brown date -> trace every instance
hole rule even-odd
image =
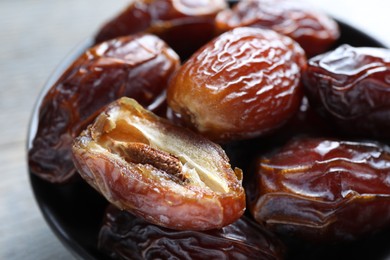
[[[241,1],[231,9],[227,9],[219,13],[216,19],[217,28],[221,31],[226,31],[234,28],[246,26],[263,28],[275,30],[279,33],[289,36],[299,43],[309,57],[313,56],[328,50],[331,46],[338,38],[340,33],[337,23],[323,13],[316,10],[312,7],[308,6],[308,3],[291,0],[247,0]]]
[[[172,47],[183,59],[186,58],[196,50],[215,36],[215,17],[217,13],[227,7],[225,0],[204,0],[200,1],[178,0],[138,0],[133,2],[113,19],[103,26],[97,34],[95,40],[99,42],[117,37],[131,34],[139,32],[146,32],[158,35]]]
[[[295,114],[299,107],[302,98],[301,81],[301,71],[306,65],[306,59],[303,51],[296,42],[287,37],[270,30],[241,27],[225,33],[216,38],[203,47],[187,60],[171,80],[167,92],[167,101],[175,117],[204,135],[216,141],[226,141],[250,138],[271,132],[285,123]]]
[[[257,162],[256,176],[257,180],[254,185],[249,188],[250,210],[257,221],[279,234],[321,242],[350,241],[390,226],[390,147],[372,142],[356,142],[314,138],[300,138],[292,141],[271,155],[260,158]]]
[[[390,50],[381,48],[363,47],[354,47],[347,45],[342,45],[336,49],[327,53],[311,58],[308,63],[308,67],[303,76],[304,85],[310,102],[322,116],[329,118],[330,122],[335,122],[345,133],[367,137],[390,138],[390,58]]]
[[[255,259],[270,260],[283,259],[284,247],[277,238],[255,222],[244,216],[235,222],[222,228],[208,231],[177,231],[154,225],[134,216],[128,212],[122,211],[110,205],[106,212],[104,221],[99,233],[98,246],[100,250],[104,252],[113,259]]]
[[[242,171],[238,169],[233,170],[225,153],[220,146],[186,129],[178,127],[165,119],[158,117],[138,104],[135,100],[124,97],[110,104],[80,136],[76,138],[73,147],[74,162],[81,176],[110,202],[120,208],[128,211],[152,223],[174,229],[206,230],[225,226],[240,218],[246,207],[244,190],[242,186]]]
[[[157,111],[165,101],[165,90],[171,74],[178,68],[180,61],[176,53],[154,35],[135,35],[130,37],[125,37],[102,43],[91,48],[75,60],[50,89],[44,97],[39,110],[38,128],[29,153],[29,164],[31,171],[46,180],[55,183],[64,183],[76,175],[71,156],[71,145],[73,140],[94,118],[102,107],[122,96],[127,96],[137,99],[141,104]]]

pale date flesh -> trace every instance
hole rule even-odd
[[[176,53],[163,42],[155,36],[151,35],[140,34],[121,38],[99,44],[87,50],[72,63],[45,95],[39,108],[38,127],[30,149],[28,157],[30,170],[42,179],[54,183],[64,183],[77,177],[71,156],[71,146],[74,138],[94,119],[104,106],[120,97],[125,96],[135,98],[143,105],[156,112],[164,113],[165,91],[169,78],[178,68],[180,61]]]
[[[138,104],[135,100],[127,98],[121,98],[108,106],[96,119],[91,125],[76,138],[73,147],[74,162],[81,176],[110,202],[120,208],[128,211],[152,223],[174,229],[205,230],[222,227],[235,221],[243,214],[246,206],[244,190],[242,186],[242,171],[238,169],[233,170],[225,153],[220,146],[184,128],[178,127],[168,121],[155,115]]]

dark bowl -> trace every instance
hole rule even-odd
[[[29,171],[32,189],[36,199],[45,219],[55,234],[70,251],[76,256],[83,259],[107,259],[107,256],[98,251],[97,244],[97,239],[105,208],[108,204],[105,199],[101,196],[88,185],[83,182],[72,183],[63,185],[57,185],[49,183],[41,179]],[[315,247],[296,252],[288,256],[288,259],[390,259],[390,232],[384,232],[363,241],[359,241],[339,247],[330,248],[325,248]],[[87,48],[91,45],[92,41],[91,39],[84,42],[80,45],[63,61],[44,87],[42,92],[36,104],[31,120],[28,137],[27,149],[31,148],[31,143],[36,131],[37,126],[38,110],[42,99],[48,90],[65,69]],[[341,37],[338,41],[335,47],[343,43],[347,43],[353,46],[362,46],[385,47],[381,43],[355,28],[340,21]]]

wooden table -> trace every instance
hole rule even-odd
[[[76,45],[95,32],[101,23],[113,15],[129,2],[125,0],[110,1],[104,0],[58,0],[54,1],[46,0],[1,0],[0,6],[0,148],[0,259],[71,259],[71,255],[53,234],[43,219],[34,199],[29,182],[27,172],[25,148],[28,122],[35,101],[45,81],[56,66]],[[367,7],[364,2],[352,0],[309,0],[314,4],[326,10],[334,16],[368,32],[390,46],[390,32],[386,25],[390,23],[390,17],[387,13],[390,8],[390,2],[381,0],[371,0]]]

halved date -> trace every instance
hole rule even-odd
[[[205,230],[222,227],[235,221],[242,215],[245,209],[245,194],[242,185],[242,171],[238,169],[233,170],[225,153],[220,146],[186,129],[175,126],[167,120],[159,117],[140,106],[135,100],[127,98],[121,98],[108,106],[96,119],[75,141],[73,147],[74,162],[81,176],[93,187],[102,194],[113,204],[155,224],[175,229]]]
[[[188,57],[197,49],[210,40],[215,36],[215,17],[219,11],[224,9],[228,6],[224,0],[205,0],[199,1],[177,0],[138,0],[132,2],[129,6],[114,18],[102,27],[96,36],[96,42],[99,42],[121,36],[128,35],[140,32],[146,32],[158,35],[172,47],[183,59]]]
[[[271,155],[260,158],[257,163],[256,175],[258,180],[250,189],[250,209],[256,220],[277,233],[293,237],[299,237],[313,241],[339,241],[353,240],[365,235],[390,226],[390,147],[381,144],[369,142],[356,142],[311,138],[300,138],[292,141]]]
[[[128,212],[122,211],[112,206],[108,206],[104,221],[99,233],[98,246],[100,250],[104,252],[113,259],[257,259],[270,260],[283,259],[284,247],[278,239],[268,231],[248,218],[244,216],[235,222],[222,228],[208,231],[177,231],[154,225],[134,216]]]
[[[356,135],[368,137],[385,138],[390,138],[390,59],[390,50],[382,48],[366,47],[354,47],[347,45],[342,45],[336,49],[327,53],[314,57],[309,60],[307,69],[303,75],[303,82],[311,105],[330,123],[336,123],[339,128],[350,135]]]
[[[299,43],[309,57],[316,55],[328,50],[331,46],[338,38],[340,33],[337,23],[331,18],[302,1],[290,0],[246,0],[240,1],[231,10],[227,9],[219,13],[216,19],[217,28],[221,31],[226,31],[234,28],[246,26],[262,28],[275,30],[279,33],[289,36]]]
[[[122,96],[128,96],[136,99],[143,105],[157,112],[165,102],[165,90],[169,79],[173,72],[177,70],[180,61],[176,53],[163,42],[155,36],[149,35],[136,35],[129,37],[125,37],[102,43],[89,49],[76,60],[62,75],[46,94],[39,109],[38,129],[29,152],[29,165],[32,172],[45,180],[55,183],[63,183],[74,177],[75,170],[71,156],[71,145],[73,140],[96,116],[102,107]]]

